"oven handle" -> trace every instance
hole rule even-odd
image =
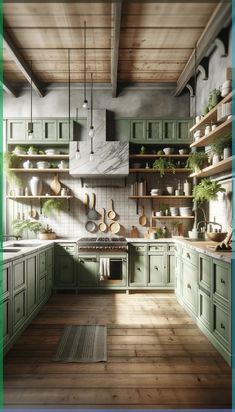
[[[81,259],[78,260],[82,263],[89,262],[97,262],[97,259],[95,258],[83,258]]]

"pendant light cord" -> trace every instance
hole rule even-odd
[[[84,21],[84,101],[88,100],[86,98],[86,21]]]
[[[69,127],[69,142],[70,140],[70,112],[71,96],[71,89],[70,84],[71,80],[70,75],[70,49],[68,49],[68,80],[69,82],[68,87],[69,85],[68,90],[68,111]]]
[[[91,128],[93,128],[93,73],[91,73]]]
[[[195,45],[195,52],[194,69],[194,91],[195,101],[195,105],[194,110],[195,118],[196,120],[196,115],[197,115],[196,111],[197,101],[197,93],[196,89],[197,85],[197,45]]]
[[[31,73],[30,80],[30,97],[31,111],[31,125],[32,123],[32,60],[31,62],[31,71],[30,75]]]

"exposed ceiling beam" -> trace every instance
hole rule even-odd
[[[4,80],[0,82],[0,83],[4,91],[8,94],[14,97],[18,97],[16,96],[18,95],[15,89],[9,84],[7,80],[3,79]]]
[[[222,2],[219,3],[211,17],[207,25],[195,46],[197,47],[197,60],[199,64],[203,57],[205,57],[208,51],[218,35],[223,28],[228,25],[231,20],[232,12],[232,8],[231,3]],[[177,82],[177,86],[176,88],[175,95],[178,96],[183,90],[191,77],[193,76],[195,68],[195,51],[193,51],[180,76]]]
[[[118,66],[119,44],[120,37],[121,21],[122,6],[122,2],[121,1],[119,2],[114,2],[112,6],[113,8],[113,35],[112,40],[111,61],[111,73],[112,93],[112,97],[116,97],[117,95],[117,80]]]
[[[25,77],[30,84],[31,81],[31,69],[26,62],[19,51],[11,38],[5,29],[3,32],[3,46],[8,52],[14,61]],[[42,97],[44,96],[44,92],[41,86],[41,85],[33,73],[32,75],[32,87],[39,96]]]

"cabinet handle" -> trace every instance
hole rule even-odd
[[[222,327],[220,328],[225,330],[226,329],[223,323],[222,322],[220,326]]]
[[[191,289],[191,285],[189,284],[187,284],[187,288],[190,289]]]
[[[140,267],[138,267],[137,270],[140,271],[141,271]]]
[[[221,282],[222,284],[226,284],[225,280],[222,278],[221,277]]]
[[[20,308],[18,307],[16,311],[18,313],[20,313]]]
[[[154,266],[154,270],[155,269],[158,271],[159,270],[157,266]]]
[[[191,257],[189,253],[187,251],[187,258],[189,258],[190,260]]]

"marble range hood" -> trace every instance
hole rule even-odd
[[[69,154],[70,164],[70,175],[80,177],[121,177],[129,175],[129,143],[125,142],[106,140],[106,110],[93,110],[93,123],[95,131],[95,136],[93,140],[93,147],[94,157],[92,161],[89,160],[90,156],[90,141],[89,136],[85,141],[75,142],[77,141],[70,142]],[[80,155],[80,159],[76,159],[76,153],[77,147],[79,147]]]

